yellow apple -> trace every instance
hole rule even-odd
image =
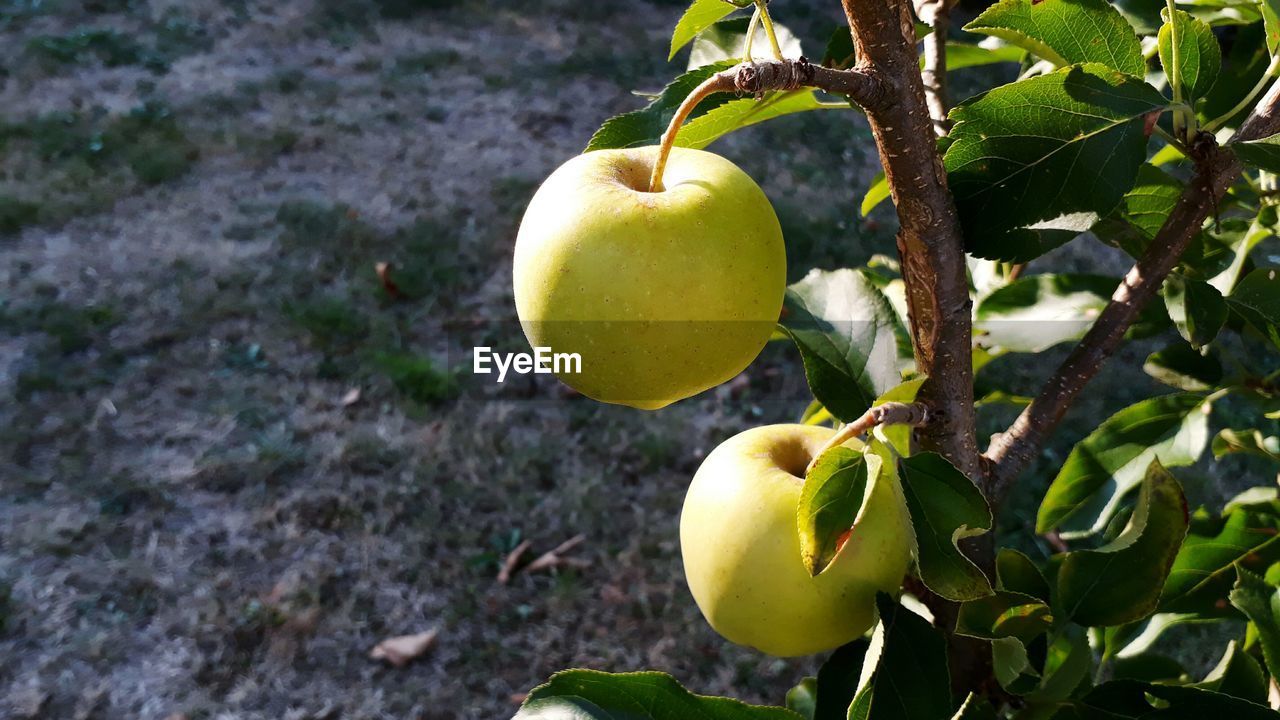
[[[800,425],[772,425],[747,430],[720,444],[703,462],[689,487],[680,521],[681,547],[686,578],[696,603],[711,626],[726,639],[779,657],[806,655],[835,648],[862,635],[874,624],[876,591],[894,592],[900,587],[910,560],[914,536],[896,473],[889,464],[867,488],[858,517],[828,568],[812,577],[802,562],[797,513],[806,465],[835,431],[828,428]],[[847,445],[861,449],[857,439]]]
[[[705,151],[677,148],[671,153],[661,192],[647,192],[657,148],[594,151],[571,159],[555,171],[536,192],[522,220],[514,252],[514,292],[518,315],[530,345],[580,357],[576,373],[559,372],[561,381],[597,400],[647,409],[657,409],[727,381],[745,369],[765,345],[779,317],[785,288],[785,252],[780,226],[767,197],[748,175],[727,159]]]

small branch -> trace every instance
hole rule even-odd
[[[922,76],[927,104],[935,133],[939,136],[947,136],[952,125],[948,117],[947,86],[947,65],[946,42],[950,19],[950,3],[946,0],[917,0],[916,11],[921,20],[931,26],[932,32],[923,39],[924,61]]]
[[[562,543],[554,549],[540,556],[523,569],[530,573],[562,566],[584,567],[589,564],[587,560],[563,557],[570,551],[586,540],[585,535],[579,534]]]
[[[888,402],[869,409],[861,416],[837,431],[814,455],[806,469],[806,475],[811,471],[821,456],[829,450],[839,446],[881,424],[897,424],[921,427],[929,421],[928,407],[919,403],[910,403]]]
[[[1168,275],[1242,169],[1233,154],[1218,146],[1211,135],[1202,132],[1190,149],[1197,171],[1154,239],[1117,288],[1106,308],[1049,380],[1041,392],[1005,432],[994,437],[986,453],[989,463],[991,493],[987,497],[994,504],[998,504],[1016,477],[1030,465],[1071,404],[1116,349],[1142,309],[1154,297]],[[1280,84],[1274,85],[1233,138],[1232,142],[1269,136],[1280,130]]]
[[[524,540],[515,547],[506,557],[500,569],[497,579],[500,584],[508,584],[516,569],[521,559],[531,546],[531,540]]]
[[[805,58],[767,62],[745,62],[711,76],[691,92],[678,108],[662,137],[649,185],[650,192],[659,192],[663,190],[662,180],[666,165],[680,128],[698,104],[711,95],[721,92],[734,92],[757,95],[774,90],[788,91],[806,87],[814,87],[833,94],[844,95],[865,108],[882,103],[886,94],[883,84],[869,72],[862,70],[837,70],[812,64]]]

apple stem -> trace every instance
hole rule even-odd
[[[717,92],[726,92],[735,90],[736,67],[711,76],[692,91],[677,109],[661,140],[649,185],[649,192],[662,192],[664,188],[662,182],[666,164],[680,128],[697,105],[707,97]]]
[[[899,424],[920,427],[929,421],[929,412],[927,406],[917,403],[887,402],[869,409],[863,415],[838,430],[815,454],[806,469],[806,477],[822,455],[832,448],[837,447],[881,424]]]
[[[694,89],[679,106],[662,136],[649,184],[649,192],[663,192],[663,175],[679,130],[697,105],[709,96],[719,92],[735,92],[754,95],[759,98],[769,91],[793,91],[808,87],[815,87],[830,93],[846,96],[865,109],[881,107],[890,96],[889,86],[872,71],[859,68],[839,70],[812,64],[803,56],[794,60],[746,62],[712,75]]]

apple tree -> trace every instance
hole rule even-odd
[[[641,109],[611,119],[539,189],[522,224],[514,258],[516,307],[531,345],[582,352],[582,372],[561,379],[592,398],[651,410],[706,390],[740,373],[770,340],[797,347],[814,401],[794,423],[749,429],[713,450],[691,482],[681,519],[681,550],[690,591],[710,625],[728,640],[780,656],[829,653],[820,670],[769,708],[692,694],[665,673],[565,670],[530,692],[517,719],[903,719],[1274,718],[1280,705],[1280,487],[1280,270],[1274,250],[1280,182],[1280,0],[1001,0],[953,27],[950,0],[842,0],[847,22],[834,29],[820,60],[804,58],[784,34],[786,1],[693,0],[674,28],[669,54],[696,42],[690,67]],[[896,258],[868,267],[814,271],[787,287],[784,238],[765,194],[741,169],[702,148],[735,130],[783,116],[832,107],[867,117],[884,171],[864,193],[863,211],[889,200],[897,210]],[[1053,469],[1033,522],[1040,560],[995,541],[1002,508],[1075,402],[1126,342],[1163,342],[1142,368],[1168,389],[1100,420]],[[1218,507],[1189,507],[1178,474],[1235,452],[1258,457],[1256,486]],[[1218,623],[1235,634],[1208,675],[1193,674],[1151,650],[1156,639],[1193,623]],[[1032,261],[1071,242],[1104,243],[1133,257],[1124,277],[1047,272]],[[1059,346],[1071,348],[1035,396],[1020,398],[984,369],[1003,355],[1040,353]],[[952,103],[947,70],[998,62],[1018,68],[1017,80]],[[1015,421],[989,439],[978,437],[978,409],[998,403],[1020,406]]]

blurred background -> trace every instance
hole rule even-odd
[[[602,120],[646,103],[632,91],[655,91],[685,68],[687,52],[666,63],[669,34],[685,2],[342,0],[0,0],[0,718],[503,718],[513,713],[522,694],[561,667],[668,670],[694,691],[773,703],[820,659],[776,660],[725,643],[703,623],[683,582],[676,531],[685,485],[710,447],[748,426],[797,419],[807,403],[795,349],[776,345],[734,382],[654,414],[597,404],[542,378],[495,383],[469,375],[471,345],[523,350],[510,291],[511,250],[522,209],[543,176],[581,149]],[[785,229],[793,281],[813,267],[842,268],[893,252],[894,211],[886,203],[864,219],[857,207],[879,164],[865,123],[854,111],[800,114],[736,134],[712,147],[744,167],[771,196]],[[1075,412],[1094,421],[1067,426],[1007,510],[1006,529],[1026,536],[1037,497],[1066,451],[1098,418],[1158,389],[1138,368],[1151,347],[1138,346],[1115,363]],[[842,15],[835,0],[779,0],[773,12],[817,58]],[[1127,262],[1096,242],[1078,241],[1032,266],[1121,274]],[[1030,393],[1062,353],[998,360],[991,369],[1011,392]],[[402,668],[368,655],[381,640],[435,631],[434,642]],[[1222,496],[1234,470],[1202,467],[1188,488],[1195,500]],[[544,568],[498,577],[513,549],[525,563],[582,535]],[[956,72],[951,85],[958,99],[979,85],[966,72],[1015,75],[1010,65]],[[1017,408],[986,410],[983,429],[994,432]]]

